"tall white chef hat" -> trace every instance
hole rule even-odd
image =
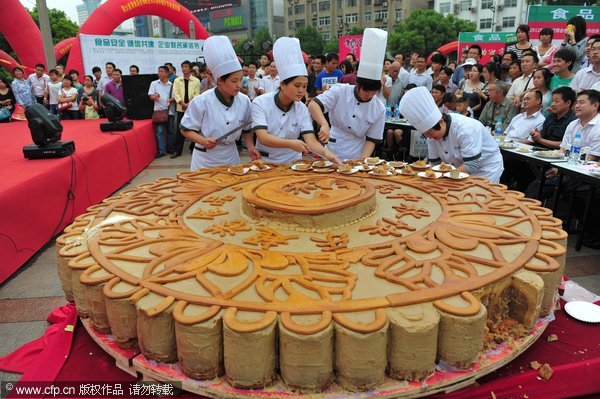
[[[241,65],[228,37],[224,36],[211,36],[205,40],[203,50],[205,60],[208,67],[216,78],[217,78],[230,73],[242,70]]]
[[[291,77],[300,76],[308,76],[302,53],[299,40],[297,38],[281,37],[274,42],[273,50],[273,54],[280,80],[283,81]]]
[[[361,48],[360,61],[357,76],[358,77],[374,80],[381,80],[384,60],[387,43],[387,32],[383,30],[375,28],[366,28],[364,31]]]
[[[409,122],[415,129],[422,133],[432,128],[441,119],[442,115],[434,101],[432,96],[425,86],[411,89],[403,95],[399,105],[400,112]]]

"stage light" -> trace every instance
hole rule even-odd
[[[109,121],[100,124],[100,128],[102,132],[115,131],[125,131],[133,128],[133,120],[122,121],[122,119],[125,115],[127,111],[126,107],[120,103],[120,101],[113,96],[105,93],[102,97],[102,102],[104,106],[104,111]]]
[[[42,104],[35,104],[25,109],[25,114],[32,139],[34,143],[23,147],[24,157],[30,159],[55,158],[63,157],[72,154],[75,150],[73,141],[61,142],[60,141],[62,135],[63,127],[59,119],[51,113]]]

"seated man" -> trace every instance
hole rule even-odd
[[[559,149],[567,127],[571,122],[577,118],[574,111],[571,109],[576,99],[576,94],[570,87],[566,86],[556,88],[552,93],[552,103],[549,109],[550,112],[541,129],[534,129],[531,133],[530,144],[541,146],[552,149]]]
[[[514,117],[505,131],[506,139],[521,142],[529,140],[531,131],[541,128],[545,119],[541,111],[541,106],[543,97],[541,92],[536,90],[527,92],[524,97],[524,111]]]
[[[484,107],[480,115],[479,119],[482,124],[493,129],[499,118],[502,118],[502,128],[504,132],[507,128],[514,116],[518,114],[518,108],[513,105],[511,100],[507,98],[508,86],[505,82],[498,81],[488,84],[489,100]]]

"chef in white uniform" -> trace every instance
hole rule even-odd
[[[247,96],[239,92],[243,79],[242,68],[229,39],[224,36],[213,36],[205,40],[203,50],[206,63],[209,68],[217,79],[217,86],[194,98],[190,103],[180,123],[181,134],[195,144],[191,164],[191,172],[201,168],[209,168],[224,165],[238,165],[240,161],[239,155],[235,142],[243,134],[247,148],[252,159],[260,157],[254,147],[251,131],[251,102]],[[223,135],[231,132],[230,136],[220,139]]]
[[[459,171],[488,178],[491,182],[498,183],[503,171],[503,160],[498,145],[487,128],[477,120],[458,114],[441,114],[430,93],[424,86],[409,90],[402,98],[400,104],[400,111],[414,128],[423,134],[427,139],[429,161],[434,164],[442,162],[454,165]]]
[[[356,85],[337,84],[315,98],[308,106],[312,117],[321,126],[318,136],[323,143],[328,141],[327,148],[333,152],[341,159],[362,159],[370,156],[375,148],[376,144],[382,141],[385,122],[385,107],[377,97],[381,87],[381,79],[388,33],[380,29],[367,28],[364,32],[359,68],[357,74]],[[330,127],[324,116],[325,111],[329,113]]]
[[[305,96],[308,82],[307,74],[298,39],[286,37],[281,37],[274,43],[273,54],[281,82],[278,90],[256,97],[252,103],[252,127],[257,136],[256,148],[264,161],[283,164],[289,164],[296,160],[301,159],[302,155],[310,151],[334,163],[340,163],[333,153],[324,148],[315,136],[310,115],[307,108],[300,100]]]

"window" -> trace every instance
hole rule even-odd
[[[331,25],[331,17],[327,16],[328,17],[319,17],[319,26],[327,26]]]
[[[305,12],[305,5],[297,5],[293,8],[295,8],[295,14],[304,14]]]
[[[505,28],[510,28],[515,26],[516,19],[517,18],[513,16],[511,17],[503,17],[502,22],[502,27]]]
[[[352,13],[354,14],[349,14],[345,16],[345,22],[348,23],[357,23],[358,21],[358,14],[356,13]]]
[[[365,6],[371,6],[372,2],[372,0],[365,0]]]
[[[342,0],[337,0],[337,10],[341,10],[343,9],[343,5],[344,1]]]
[[[375,14],[375,20],[377,21],[381,21],[388,18],[388,12],[386,11],[376,11]]]
[[[451,4],[450,2],[446,2],[444,3],[440,3],[439,6],[439,13],[444,14],[450,13],[451,9]]]
[[[294,15],[293,14],[293,7],[288,7],[288,16]]]
[[[318,20],[315,18],[313,18],[312,21],[312,26],[317,27],[318,25]]]
[[[481,3],[481,9],[488,9],[493,7],[494,5],[494,0],[482,0]]]
[[[311,12],[317,12],[317,5],[316,3],[312,3],[311,6]]]
[[[295,21],[295,25],[296,29],[300,28],[305,27],[305,21],[304,19],[300,19]]]
[[[469,11],[469,10],[471,6],[471,0],[461,0],[460,3],[460,11]]]
[[[290,30],[294,29],[294,21],[288,21],[288,29]]]
[[[319,2],[319,11],[323,11],[330,10],[330,1]]]
[[[400,21],[402,18],[402,11],[401,9],[397,9],[396,11],[395,9],[395,19],[396,21]]]
[[[357,0],[346,0],[346,6],[349,7],[356,7],[357,5]]]
[[[330,32],[325,32],[321,33],[321,35],[324,41],[329,41],[331,37],[331,36]]]
[[[516,7],[517,5],[517,0],[504,0],[504,6],[507,7]]]
[[[481,20],[480,18],[480,23],[479,28],[482,29],[491,29],[492,27],[492,18],[482,18]]]
[[[369,12],[364,14],[364,18],[365,22],[371,21],[371,13]]]
[[[338,16],[336,19],[336,23],[339,25],[343,23],[343,16]]]

